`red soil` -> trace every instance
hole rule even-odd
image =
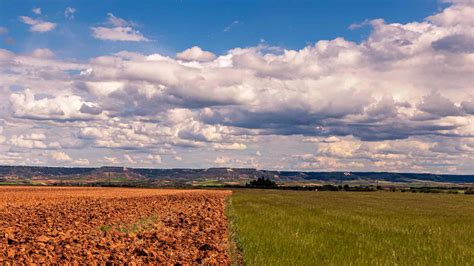
[[[134,262],[138,263],[195,264],[230,264],[227,252],[227,223],[224,213],[225,198],[230,195],[230,191],[100,188],[8,187],[0,187],[0,264],[11,262],[21,263],[110,262],[117,263]]]

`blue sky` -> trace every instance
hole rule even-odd
[[[131,167],[251,167],[269,169],[320,171],[388,171],[407,172],[474,173],[474,0],[422,0],[390,1],[383,0],[285,1],[16,1],[0,0],[0,141],[0,164],[79,166],[121,165]]]
[[[254,46],[263,41],[272,46],[278,46],[290,49],[298,49],[322,39],[329,40],[340,36],[353,41],[359,41],[367,37],[370,31],[368,27],[352,30],[348,28],[351,24],[382,17],[385,21],[403,23],[420,20],[438,11],[443,5],[436,0],[400,0],[396,1],[376,0],[292,1],[184,1],[0,1],[0,24],[10,30],[10,35],[15,41],[15,45],[0,44],[4,47],[17,52],[28,52],[39,47],[47,47],[55,50],[58,56],[81,59],[122,50],[128,50],[146,53],[159,52],[163,54],[172,54],[196,45],[220,55],[231,48]],[[139,31],[153,41],[144,43],[118,42],[102,42],[91,37],[91,26],[104,24],[109,12],[118,17],[135,22]],[[33,34],[28,31],[28,26],[21,23],[18,16],[35,17],[31,9],[39,7],[42,11],[40,16],[43,20],[58,23],[57,30],[41,34]],[[68,7],[76,8],[74,19],[64,18],[64,10]]]

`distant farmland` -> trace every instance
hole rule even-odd
[[[228,209],[234,238],[241,250],[243,261],[249,265],[323,265],[334,264],[375,265],[474,265],[474,196],[466,195],[371,192],[306,192],[259,190],[238,190],[233,193],[231,205]]]

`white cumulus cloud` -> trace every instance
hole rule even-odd
[[[30,162],[34,152],[66,148],[74,150],[74,158],[88,158],[91,164],[130,164],[142,166],[153,166],[160,162],[167,167],[255,166],[274,169],[406,171],[431,172],[472,173],[474,150],[474,50],[472,43],[474,28],[471,2],[458,0],[424,20],[405,23],[388,23],[381,19],[369,20],[363,23],[372,30],[361,42],[353,42],[340,37],[329,40],[318,40],[299,49],[289,49],[261,44],[254,47],[234,48],[217,56],[196,46],[179,53],[174,57],[158,53],[148,54],[126,51],[94,57],[84,61],[59,59],[50,50],[37,50],[25,55],[0,48],[0,99],[5,104],[0,106],[0,122],[5,140],[0,145],[2,150],[18,153],[4,157],[6,161]],[[106,24],[99,26],[109,31],[118,31],[113,39],[130,39],[138,25],[109,13]],[[32,129],[45,135],[46,139],[28,135]],[[126,27],[125,38],[120,31]],[[134,40],[146,38],[139,34]],[[31,154],[25,153],[30,146]]]
[[[51,157],[51,158],[58,162],[68,162],[72,161],[72,158],[67,154],[61,151],[54,151],[50,153]]]
[[[181,52],[176,54],[176,58],[186,61],[198,61],[203,62],[210,61],[216,58],[216,56],[212,53],[207,51],[203,51],[200,47],[195,46],[193,47],[185,50]]]
[[[44,21],[40,19],[34,19],[30,17],[26,16],[20,16],[20,20],[24,23],[28,25],[30,25],[30,31],[35,32],[43,33],[46,32],[53,30],[56,26],[57,25],[56,23]]]
[[[111,13],[108,13],[108,22],[109,26],[105,27],[100,26],[98,27],[91,27],[93,37],[97,39],[111,41],[119,41],[140,42],[151,41],[142,35],[138,30],[134,29],[135,23],[130,22],[115,16]]]

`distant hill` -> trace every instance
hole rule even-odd
[[[394,182],[403,182],[424,181],[435,182],[458,183],[474,183],[474,175],[454,175],[440,174],[418,173],[405,173],[383,172],[305,172],[283,171],[278,174],[283,179],[287,178],[292,180],[299,179],[310,180],[333,181],[344,181],[367,180],[376,180]]]
[[[71,184],[97,185],[110,184],[124,185],[183,186],[191,185],[229,183],[244,183],[250,180],[262,177],[285,183],[298,182],[353,182],[358,181],[365,182],[378,181],[406,183],[421,182],[452,183],[474,183],[474,175],[449,175],[414,173],[370,172],[317,172],[260,170],[251,168],[220,168],[198,169],[156,169],[136,168],[114,167],[106,166],[98,168],[68,167],[11,166],[0,166],[0,184],[60,184],[64,185]]]

